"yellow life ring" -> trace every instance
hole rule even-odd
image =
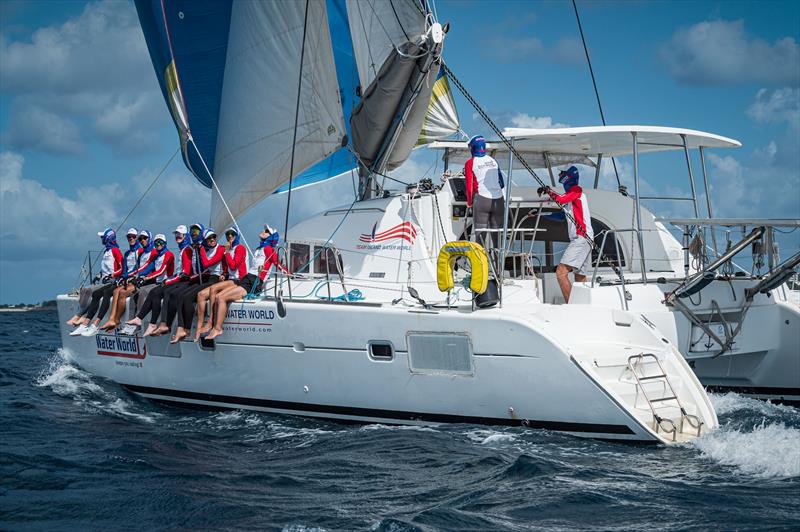
[[[478,243],[466,241],[456,241],[445,244],[439,252],[437,263],[437,284],[440,291],[446,292],[454,288],[453,266],[456,259],[461,256],[466,257],[470,263],[471,269],[470,291],[480,295],[486,291],[488,283],[488,257],[484,248]]]

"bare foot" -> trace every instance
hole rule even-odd
[[[198,341],[200,339],[201,335],[209,333],[212,329],[213,327],[211,323],[208,323],[202,327],[197,330],[195,334],[195,341]]]
[[[157,328],[152,334],[154,336],[159,336],[170,332],[170,327],[165,324],[166,323],[161,323]]]
[[[213,328],[209,334],[204,338],[207,340],[211,340],[222,334],[223,331],[221,329]]]
[[[158,326],[154,324],[150,324],[147,328],[143,336],[151,336],[157,330]]]
[[[110,321],[109,321],[99,327],[102,329],[108,331],[115,329],[118,325],[118,323]]]
[[[180,327],[177,330],[175,335],[171,338],[170,343],[173,344],[177,343],[184,339],[187,335],[188,337],[188,332],[184,329]]]
[[[142,325],[142,320],[137,317],[136,317],[132,319],[131,319],[126,322],[127,325],[131,325],[140,326]]]
[[[80,319],[78,316],[74,316],[66,322],[68,325],[75,326],[79,323]]]

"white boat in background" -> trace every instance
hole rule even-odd
[[[180,135],[184,161],[200,180],[215,191],[210,221],[220,228],[284,184],[298,186],[322,164],[342,158],[359,163],[359,201],[327,210],[290,228],[281,251],[293,276],[276,273],[260,298],[238,302],[230,307],[222,335],[213,341],[168,343],[168,338],[102,334],[71,337],[62,325],[63,350],[78,365],[147,398],[197,406],[235,408],[359,421],[420,424],[449,422],[521,425],[598,438],[665,443],[687,441],[719,426],[716,414],[702,386],[679,351],[677,343],[640,310],[605,303],[567,304],[553,299],[548,272],[534,266],[538,254],[521,250],[501,259],[469,241],[463,179],[445,173],[440,184],[425,180],[396,194],[384,189],[379,179],[407,159],[412,147],[459,130],[447,84],[440,72],[442,42],[448,29],[438,24],[425,1],[310,0],[306,2],[136,2],[157,75]],[[533,241],[538,228],[517,227],[529,200],[513,196],[509,250]],[[77,309],[77,297],[64,294],[57,299],[62,322]],[[494,275],[500,290],[496,303],[486,276],[494,263],[505,265]],[[610,294],[616,288],[586,285],[585,289]],[[296,82],[296,97],[277,98]],[[463,261],[454,276],[451,259]],[[349,42],[351,55],[340,53]],[[359,86],[351,82],[357,69]]]
[[[640,315],[656,326],[671,343],[677,346],[708,390],[723,392],[730,391],[783,403],[800,405],[800,310],[796,302],[798,293],[786,284],[800,263],[800,250],[791,250],[782,261],[774,244],[776,230],[799,228],[798,219],[713,219],[712,193],[708,186],[704,156],[706,149],[740,147],[739,141],[694,130],[649,126],[603,126],[539,130],[509,129],[504,134],[532,167],[551,168],[555,164],[583,164],[595,170],[594,176],[584,174],[584,190],[589,199],[596,242],[605,259],[594,253],[595,269],[587,284],[575,284],[570,303],[627,310]],[[533,189],[517,187],[512,193],[511,234],[513,239],[507,252],[516,255],[539,251],[543,257],[533,271],[542,278],[546,303],[563,303],[553,270],[568,238],[562,224],[540,216],[555,207],[543,205]],[[641,195],[638,167],[640,154],[668,151],[682,151],[688,171],[690,195],[681,197]],[[605,157],[633,156],[635,188],[633,192],[599,190],[599,162]],[[683,201],[691,205],[696,217],[661,219],[640,204],[644,200]],[[708,216],[701,216],[689,151],[698,149]],[[431,146],[444,151],[451,164],[463,161],[467,152],[462,142],[437,142]],[[754,252],[753,267],[743,268],[732,261],[745,250]],[[487,147],[500,160],[507,160],[509,149],[498,141]],[[685,242],[681,243],[667,228],[671,225],[678,228]],[[535,234],[513,233],[516,228],[537,227]],[[537,208],[536,217],[516,215]],[[713,230],[723,230],[729,237],[718,236]],[[594,177],[594,189],[588,187]]]

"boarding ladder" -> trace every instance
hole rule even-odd
[[[661,431],[672,435],[672,442],[676,441],[678,433],[684,433],[684,421],[692,428],[696,430],[696,434],[699,438],[703,422],[697,416],[687,413],[679,399],[657,356],[651,353],[642,353],[628,357],[628,369],[636,381],[636,396],[634,402],[634,408],[638,404],[640,392],[653,415],[653,428],[657,434]],[[681,415],[677,426],[674,420],[660,415],[658,411],[670,407],[679,409]],[[647,362],[653,362],[657,369],[655,374],[648,375],[646,367]],[[656,385],[661,383],[661,396],[655,397],[652,385]],[[651,385],[649,393],[645,385]]]

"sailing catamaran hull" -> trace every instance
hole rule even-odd
[[[713,282],[703,290],[702,296],[685,301],[686,306],[699,317],[715,334],[724,339],[724,325],[734,329],[744,320],[740,331],[734,339],[731,349],[720,354],[720,346],[676,308],[663,305],[664,293],[675,284],[630,284],[625,287],[631,297],[628,306],[631,311],[640,312],[657,327],[672,344],[677,346],[707,390],[719,393],[733,392],[778,403],[800,406],[800,308],[791,303],[791,294],[782,286],[767,294],[758,294],[743,316],[742,307],[746,291],[754,282],[744,278]],[[576,286],[576,299],[587,304],[615,306],[621,307],[621,286]]]
[[[286,318],[279,318],[274,300],[234,305],[241,309],[240,320],[231,320],[213,351],[189,341],[170,346],[166,337],[150,338],[117,335],[69,336],[67,328],[62,328],[62,340],[67,357],[87,371],[112,380],[143,397],[195,406],[235,408],[364,422],[422,424],[450,422],[532,427],[555,430],[588,437],[650,442],[665,441],[624,404],[624,399],[600,384],[597,376],[533,327],[521,320],[499,318],[493,313],[465,313],[383,308],[379,305],[342,305],[311,303],[286,303]],[[469,337],[473,348],[470,371],[416,369],[405,345],[408,331],[432,331]],[[390,342],[395,348],[392,360],[378,360],[370,356],[368,343],[377,339]],[[62,295],[57,302],[62,321],[74,310],[76,299]],[[707,427],[717,424],[709,404],[712,420]],[[480,335],[463,331],[480,330]]]

